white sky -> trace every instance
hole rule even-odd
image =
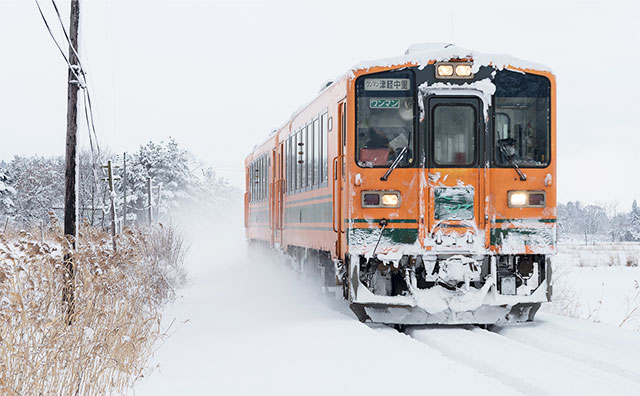
[[[640,83],[640,3],[476,2],[471,3],[327,2],[276,3],[272,2],[82,1],[81,52],[88,66],[98,118],[97,128],[102,144],[117,152],[132,151],[149,140],[163,140],[171,136],[238,186],[243,186],[242,160],[252,147],[315,95],[323,82],[342,73],[358,61],[399,55],[414,42],[448,42],[484,52],[505,53],[551,66],[558,78],[558,176],[559,201],[620,201],[619,210],[628,210],[633,199],[640,199],[640,127],[638,123]],[[10,159],[14,155],[63,155],[66,123],[66,66],[46,31],[33,0],[0,1],[0,46],[3,56],[0,77],[0,159]],[[55,16],[50,0],[39,0],[53,25]],[[68,0],[57,0],[62,9],[64,21],[68,23]],[[83,127],[80,138],[86,143],[88,135]]]

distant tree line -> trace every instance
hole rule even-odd
[[[634,200],[629,211],[619,210],[616,202],[612,203],[583,205],[579,201],[573,202],[571,201],[565,204],[558,204],[557,212],[558,222],[558,230],[559,238],[570,234],[583,236],[586,243],[590,237],[597,235],[605,236],[612,241],[640,241],[640,209],[636,200]]]
[[[79,213],[83,221],[95,226],[105,227],[109,226],[110,194],[107,184],[103,179],[106,175],[103,166],[110,158],[114,166],[114,175],[120,179],[115,182],[114,191],[117,215],[121,224],[124,211],[124,195],[126,199],[127,223],[148,222],[148,178],[151,178],[152,215],[155,220],[162,219],[179,209],[192,205],[211,210],[221,209],[240,197],[240,192],[225,179],[217,176],[213,169],[202,165],[186,150],[179,147],[174,139],[164,142],[150,142],[140,147],[136,152],[126,155],[126,185],[124,171],[124,156],[105,152],[99,153],[81,152],[79,160]],[[0,232],[7,219],[23,227],[36,226],[42,221],[48,224],[57,218],[61,220],[63,215],[62,209],[64,200],[64,161],[63,157],[15,156],[11,161],[0,161]]]

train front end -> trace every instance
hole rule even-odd
[[[541,303],[551,300],[551,258],[556,249],[555,82],[553,74],[544,67],[509,58],[491,57],[452,47],[433,52],[410,52],[401,66],[368,65],[355,69],[347,100],[350,104],[344,144],[344,189],[343,193],[345,257],[338,274],[352,309],[360,319],[383,323],[416,324],[496,323],[532,320]]]

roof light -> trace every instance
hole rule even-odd
[[[440,77],[445,77],[452,76],[454,71],[453,65],[449,64],[439,64],[437,67],[437,75]]]
[[[460,64],[455,67],[455,74],[460,77],[470,77],[472,74],[472,70],[471,65],[467,64]]]

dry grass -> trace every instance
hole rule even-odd
[[[150,232],[127,230],[119,236],[117,253],[112,251],[108,235],[85,227],[80,238],[81,244],[73,255],[75,266],[75,297],[72,314],[68,315],[69,304],[62,299],[66,269],[62,257],[70,251],[64,238],[48,236],[42,243],[39,230],[37,237],[26,232],[10,235],[0,234],[0,394],[9,396],[22,395],[106,395],[125,392],[141,376],[157,340],[165,335],[160,326],[162,305],[173,297],[173,290],[183,277],[182,262],[184,251],[182,240],[172,229],[156,229]]]

